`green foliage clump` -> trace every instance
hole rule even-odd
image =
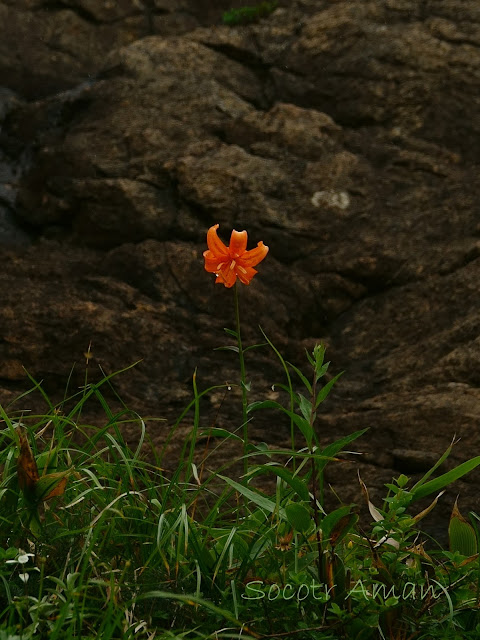
[[[480,465],[479,455],[442,474],[436,474],[451,452],[454,442],[416,484],[403,474],[386,485],[387,494],[381,506],[372,503],[366,483],[359,479],[370,524],[359,524],[361,507],[339,501],[335,508],[328,508],[326,466],[349,462],[350,446],[368,430],[364,428],[325,444],[318,434],[317,415],[341,374],[331,376],[323,344],[307,352],[308,374],[285,359],[263,331],[263,343],[243,346],[236,284],[234,291],[236,330],[224,329],[237,344],[219,347],[239,356],[242,417],[237,429],[227,429],[220,416],[207,428],[200,414],[203,398],[229,394],[233,385],[219,384],[199,392],[196,373],[192,375],[193,399],[163,437],[160,451],[150,440],[146,422],[124,405],[112,386],[117,372],[92,383],[86,374],[82,388],[55,405],[38,382],[30,378],[46,405],[44,413],[32,414],[14,403],[0,410],[0,640],[45,638],[49,640],[88,640],[261,639],[293,636],[296,640],[473,639],[480,637],[480,516],[472,512],[466,517],[455,502],[449,525],[449,549],[430,542],[418,525],[435,508],[445,488]],[[266,401],[247,402],[252,386],[246,377],[245,354],[271,348],[285,374],[284,382],[275,384]],[[261,412],[276,428],[282,418],[290,425],[290,441],[285,448],[249,441],[250,421]],[[84,418],[91,404],[102,411],[100,425],[85,424]],[[435,496],[420,512],[413,505],[427,496]],[[179,429],[188,420],[191,429],[179,444]],[[224,445],[228,450],[219,465],[216,451]],[[133,448],[124,433],[137,434]],[[234,465],[243,462],[243,473]]]
[[[277,0],[266,1],[266,0],[255,6],[247,6],[236,9],[231,9],[223,14],[222,20],[225,25],[233,26],[255,22],[269,15],[277,8],[278,4]]]

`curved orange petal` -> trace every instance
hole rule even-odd
[[[247,241],[248,237],[247,231],[243,231],[239,232],[233,229],[232,231],[229,248],[230,255],[234,258],[240,257],[245,253],[247,245]]]
[[[244,269],[245,273],[241,272],[243,271],[238,270],[237,274],[239,279],[243,284],[248,285],[249,285],[251,280],[258,271],[250,267]]]
[[[256,248],[245,252],[238,260],[239,263],[242,267],[247,268],[255,266],[265,258],[269,250],[268,246],[264,245],[263,241],[258,243]]]
[[[225,259],[228,255],[228,249],[220,239],[218,238],[217,231],[219,224],[216,224],[209,229],[207,233],[207,244],[209,249],[215,257],[221,258]]]
[[[208,250],[202,253],[205,260],[205,271],[213,273],[218,271],[219,264],[219,258],[214,255],[210,250]]]
[[[235,269],[230,269],[230,263],[223,267],[219,272],[223,280],[223,282],[227,288],[232,287],[235,283],[237,276]]]

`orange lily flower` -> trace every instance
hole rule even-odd
[[[205,268],[207,272],[215,273],[217,277],[216,284],[224,284],[228,289],[235,284],[237,277],[244,284],[248,285],[257,272],[253,267],[262,261],[267,254],[269,249],[262,241],[258,243],[256,248],[248,251],[246,250],[247,242],[247,231],[232,231],[229,248],[218,238],[217,230],[220,225],[216,224],[209,229],[207,235],[208,250],[203,253],[205,260]]]

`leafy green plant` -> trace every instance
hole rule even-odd
[[[266,0],[254,6],[247,6],[236,9],[231,9],[223,14],[222,20],[225,25],[233,26],[255,22],[269,15],[277,8],[278,4],[277,0],[266,1]]]
[[[423,512],[408,513],[417,498],[438,490],[479,464],[477,458],[433,479],[430,473],[413,486],[405,475],[387,484],[388,493],[381,508],[374,507],[364,484],[363,490],[373,523],[369,532],[358,529],[358,505],[342,505],[327,514],[319,490],[326,464],[335,464],[342,450],[365,432],[360,431],[320,448],[314,416],[338,375],[319,385],[328,372],[324,348],[318,345],[308,357],[311,379],[293,365],[283,361],[306,391],[295,391],[292,380],[281,388],[286,393],[287,405],[271,401],[249,405],[247,413],[275,409],[288,417],[306,445],[286,450],[252,446],[247,454],[252,461],[247,475],[239,481],[228,475],[228,465],[201,479],[196,471],[203,464],[190,440],[204,434],[196,422],[175,470],[162,471],[168,451],[145,458],[140,454],[146,438],[146,423],[123,407],[114,411],[102,390],[112,384],[114,376],[104,378],[42,414],[23,418],[39,474],[68,473],[63,492],[46,500],[45,493],[35,499],[36,525],[31,527],[31,497],[15,483],[18,421],[3,411],[5,427],[1,433],[0,535],[4,546],[0,550],[0,599],[5,629],[26,639],[41,634],[52,638],[87,637],[120,638],[147,637],[155,631],[168,638],[168,628],[192,636],[212,633],[251,637],[292,632],[301,637],[359,638],[406,637],[417,628],[424,637],[440,638],[451,632],[473,637],[478,625],[479,579],[477,521],[473,513],[468,523],[455,506],[450,525],[450,549],[428,551],[417,525],[437,505],[438,495]],[[99,401],[105,412],[106,424],[97,428],[73,420],[89,399]],[[138,445],[132,450],[121,435],[126,425],[138,427]],[[256,486],[264,476],[276,477],[276,493],[269,495]],[[212,390],[198,391],[194,377],[195,396],[187,409],[198,411],[198,398]],[[234,434],[218,431],[220,442]],[[45,426],[56,424],[48,438]],[[173,438],[178,422],[168,435]]]

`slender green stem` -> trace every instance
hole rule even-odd
[[[248,473],[248,426],[247,403],[247,393],[244,354],[242,344],[240,325],[240,320],[239,305],[237,283],[234,286],[234,297],[235,311],[236,327],[238,350],[240,364],[241,380],[242,402],[242,418],[243,422],[242,427],[243,431],[244,453],[244,472]]]
[[[196,380],[197,371],[195,368],[192,381],[193,381],[194,399],[195,400],[194,407],[194,423],[191,435],[189,454],[186,469],[184,491],[186,490],[192,474],[192,466],[200,421],[200,409],[199,402],[200,398],[197,387]]]
[[[261,327],[260,328],[262,334],[267,342],[271,347],[279,359],[284,369],[286,375],[290,399],[290,406],[289,408],[292,415],[294,412],[294,393],[291,378],[287,364],[281,354],[265,333]],[[295,424],[293,418],[290,418],[290,425],[291,443],[292,455],[293,471],[296,472],[296,457],[295,434]]]
[[[317,563],[319,575],[320,582],[322,578],[322,547],[319,526],[319,512],[317,502],[317,492],[316,488],[317,478],[317,467],[313,456],[314,450],[312,445],[310,445],[309,450],[311,456],[312,490],[314,514],[313,515],[315,524],[317,548]],[[311,399],[312,397],[312,406],[310,416],[310,426],[313,432],[313,427],[315,419],[315,410],[316,388],[317,378],[314,372]]]

